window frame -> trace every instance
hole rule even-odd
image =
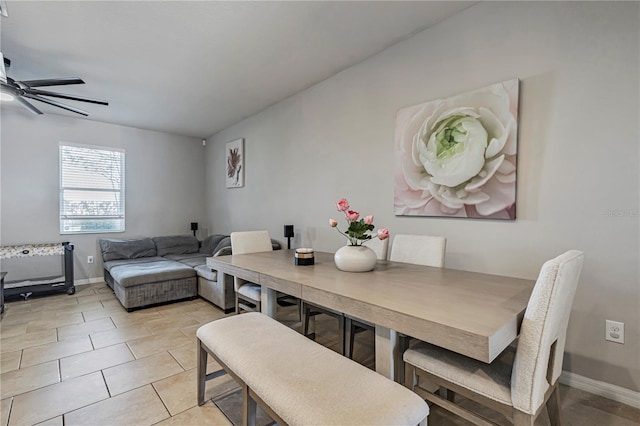
[[[125,177],[126,151],[122,148],[73,143],[60,141],[58,150],[59,184],[59,235],[89,234],[114,233],[124,233],[126,229],[125,188]],[[119,190],[111,190],[93,186],[80,187],[72,186],[63,186],[63,171],[64,167],[63,158],[63,150],[65,147],[78,148],[100,151],[105,151],[120,154],[120,186]],[[121,214],[111,215],[69,215],[64,213],[65,203],[65,192],[70,190],[93,192],[113,192],[119,194],[120,198],[119,202]],[[105,221],[115,219],[121,219],[121,226],[113,229],[109,229],[105,227],[98,229],[73,230],[65,229],[65,221],[72,220],[83,221],[81,220]]]

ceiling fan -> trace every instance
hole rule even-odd
[[[108,102],[101,100],[36,89],[36,87],[57,86],[63,85],[84,84],[82,79],[75,77],[35,80],[17,81],[7,76],[6,69],[10,67],[11,61],[3,56],[0,51],[0,59],[2,60],[0,66],[0,94],[5,94],[10,96],[28,110],[35,114],[44,114],[40,110],[30,103],[27,99],[38,101],[76,113],[87,117],[90,114],[84,111],[49,98],[51,97],[91,103],[103,105],[108,105]]]

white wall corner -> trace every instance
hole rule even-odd
[[[567,371],[563,371],[559,379],[560,383],[578,389],[600,396],[640,409],[640,393],[623,387],[592,379],[573,373]]]

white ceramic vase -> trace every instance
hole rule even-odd
[[[374,269],[377,259],[376,253],[373,250],[366,246],[356,246],[346,245],[337,250],[334,256],[334,260],[337,268],[343,271],[350,272],[366,272]]]

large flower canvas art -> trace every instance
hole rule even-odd
[[[445,99],[436,100],[402,109],[396,114],[395,133],[396,172],[395,179],[394,210],[396,215],[411,216],[431,216],[514,220],[516,215],[516,185],[517,131],[519,80],[513,79]]]

